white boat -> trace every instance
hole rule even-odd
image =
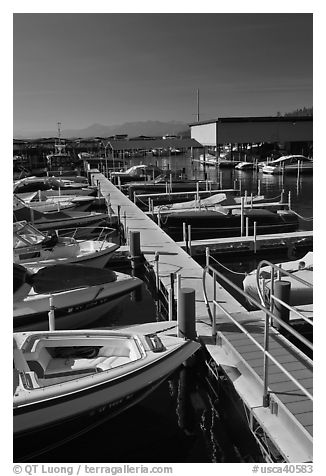
[[[48,315],[50,307],[50,298],[52,297],[55,310],[55,327],[59,329],[67,329],[82,328],[101,317],[114,307],[133,290],[143,283],[140,279],[121,273],[115,272],[111,270],[94,268],[78,264],[56,265],[42,268],[36,273],[32,274],[23,266],[14,264],[14,289],[13,318],[15,331],[30,330],[48,330]]]
[[[292,274],[294,278],[284,275],[283,274],[282,279],[291,282],[290,300],[289,304],[293,306],[311,304],[313,303],[313,289],[309,286],[303,284],[295,279],[296,276],[308,283],[313,284],[313,252],[308,252],[303,258],[296,260],[276,264],[284,270]],[[257,274],[256,270],[252,270],[245,278],[243,282],[243,290],[260,303],[260,300],[257,288]],[[264,286],[267,292],[269,292],[271,285],[271,271],[270,266],[262,266],[259,278],[262,286],[264,279]]]
[[[200,154],[199,157],[200,162],[207,163],[207,164],[216,165],[217,163],[216,155],[215,157],[214,155],[207,153],[209,154]]]
[[[84,211],[88,209],[97,199],[93,196],[80,196],[77,194],[65,195],[63,194],[51,196],[48,196],[44,190],[36,192],[16,194],[17,197],[22,200],[30,207],[37,210],[42,211],[60,211],[61,209],[74,208],[78,208],[78,211]]]
[[[26,268],[36,270],[37,268],[59,264],[76,263],[101,268],[105,267],[115,250],[119,248],[118,244],[112,243],[107,240],[108,235],[112,233],[113,229],[107,228],[101,228],[92,240],[81,240],[70,237],[65,237],[57,236],[56,234],[49,236],[41,232],[28,222],[24,221],[13,223],[13,245],[14,263],[24,265]]]
[[[14,333],[14,397],[13,401],[14,413],[13,424],[15,437],[19,436],[73,419],[92,412],[99,407],[111,407],[113,413],[117,413],[117,407],[123,407],[133,396],[168,376],[201,347],[198,343],[173,336],[152,334],[127,333],[123,331],[82,330],[80,331],[31,332]]]
[[[16,196],[13,196],[13,206],[14,222],[26,220],[31,222],[36,226],[38,230],[43,231],[56,230],[62,228],[74,228],[93,225],[96,226],[104,226],[108,219],[108,213],[84,212],[70,210],[55,212],[41,212],[31,208]]]
[[[253,170],[255,168],[255,164],[252,162],[247,162],[246,161],[238,163],[235,167],[236,170],[246,171]]]
[[[301,155],[289,155],[287,156],[283,156],[264,165],[261,169],[263,173],[268,174],[296,173],[313,173],[313,160]]]
[[[175,211],[194,209],[215,209],[222,212],[225,206],[230,206],[239,207],[241,204],[241,197],[237,197],[232,194],[223,192],[214,194],[209,197],[203,199],[180,202],[164,205],[154,207],[154,213],[160,212],[161,214],[168,213]],[[252,198],[253,204],[263,203],[269,201],[263,196],[259,195]],[[247,197],[247,206],[251,205],[251,197]],[[224,213],[228,213],[226,209]]]

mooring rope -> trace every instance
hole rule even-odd
[[[232,270],[228,268],[224,265],[222,264],[218,261],[212,256],[210,254],[210,258],[213,260],[219,265],[226,270],[234,274],[240,275],[243,276],[247,276],[247,273],[243,272],[237,272]]]
[[[292,212],[296,215],[301,219],[305,221],[313,221],[313,217],[304,217],[296,212],[292,209],[291,208],[291,212]]]

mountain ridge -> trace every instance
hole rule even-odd
[[[180,121],[170,121],[166,122],[158,121],[145,121],[141,122],[127,122],[123,124],[109,126],[97,123],[95,123],[85,128],[79,129],[61,129],[61,138],[70,138],[74,137],[79,138],[102,137],[107,137],[119,134],[128,134],[129,137],[142,135],[153,136],[161,136],[167,134],[177,134],[181,131],[188,130],[188,124]],[[21,138],[32,139],[36,138],[57,137],[57,130],[50,130],[52,131],[29,132],[22,133],[21,131],[17,131],[14,135],[14,138],[21,139]]]

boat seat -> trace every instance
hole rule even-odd
[[[107,370],[130,362],[130,358],[126,356],[113,355],[109,357],[98,357],[91,359],[84,358],[80,359],[52,359],[49,363],[44,374],[44,378],[49,378],[68,375],[76,375],[87,372],[94,373]]]

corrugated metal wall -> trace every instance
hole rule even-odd
[[[218,135],[218,144],[229,143],[244,143],[267,142],[280,142],[313,141],[313,121],[296,121],[279,122],[275,121],[251,122],[226,122],[220,121],[218,124],[217,136]],[[207,146],[216,145],[216,122],[191,126],[191,137],[195,139],[202,144]]]

